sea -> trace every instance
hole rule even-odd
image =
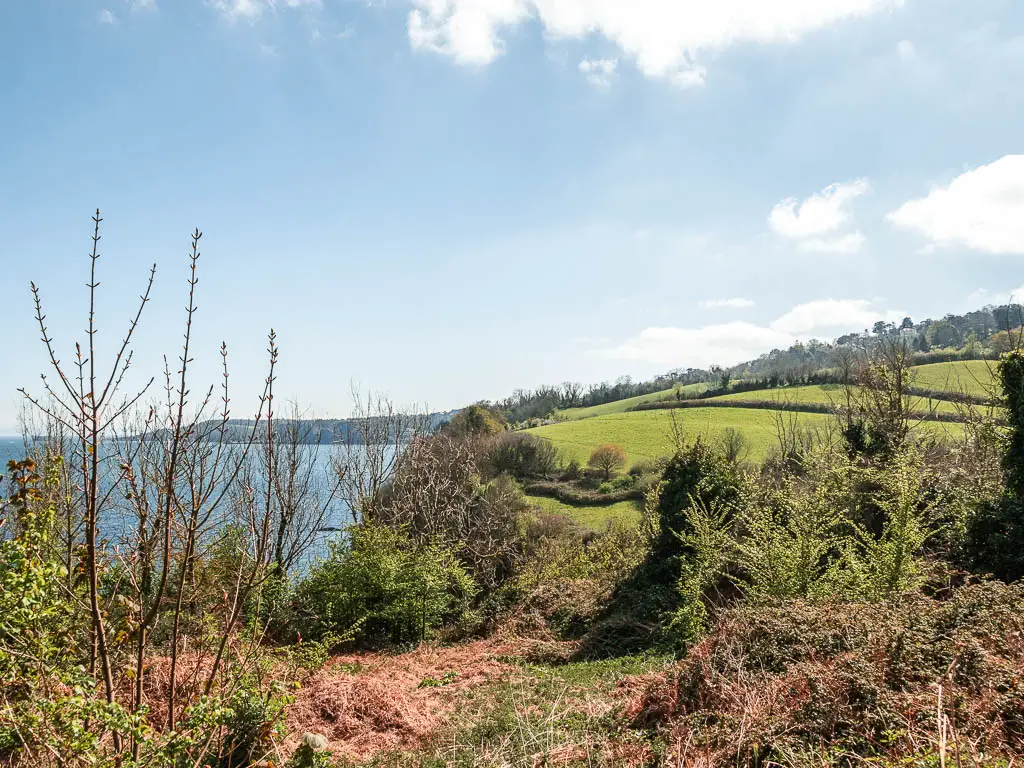
[[[342,534],[345,528],[352,520],[353,516],[345,501],[340,498],[335,498],[328,507],[323,527],[318,533],[315,543],[308,555],[308,559],[313,559],[326,552],[328,542],[335,537]],[[25,448],[23,438],[15,436],[0,436],[0,477],[4,477],[4,481],[0,484],[0,498],[7,493],[6,478],[8,474],[7,465],[10,460],[21,460],[25,454]],[[326,478],[333,472],[332,461],[333,452],[329,446],[321,446],[316,455],[316,471]],[[101,518],[100,526],[106,536],[115,541],[119,538],[118,523],[112,519],[105,525]]]
[[[10,436],[0,436],[0,475],[7,475],[7,461],[22,458],[24,451],[24,445],[22,437]]]

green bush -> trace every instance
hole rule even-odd
[[[1002,457],[1002,465],[1005,478],[1005,492],[1003,497],[995,501],[982,500],[967,525],[964,549],[973,569],[992,574],[1008,582],[1024,578],[1024,351],[1013,351],[1003,356],[997,368],[1009,426]]]
[[[357,635],[366,640],[388,640],[398,643],[423,639],[446,619],[458,617],[475,594],[475,584],[450,549],[437,545],[416,545],[405,534],[382,525],[364,523],[351,529],[348,540],[334,542],[327,557],[316,564],[296,588],[296,611],[298,626],[305,637],[317,638],[329,633],[345,633],[357,628]]]
[[[481,465],[481,469],[486,477],[494,477],[504,474],[520,479],[531,478],[550,478],[558,474],[559,464],[558,451],[550,441],[525,433],[517,432],[497,435],[486,449]]]
[[[660,535],[655,547],[655,557],[662,558],[678,556],[688,550],[683,543],[692,530],[689,515],[690,509],[697,505],[708,510],[715,506],[724,511],[733,508],[739,500],[741,483],[740,477],[735,468],[703,441],[698,439],[693,445],[680,451],[669,461],[663,476],[663,482],[658,501],[658,508],[660,523]]]

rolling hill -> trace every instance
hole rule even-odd
[[[585,463],[591,451],[600,444],[613,443],[625,447],[629,465],[667,455],[674,449],[673,418],[689,443],[699,435],[712,439],[731,429],[741,433],[747,440],[750,460],[761,461],[779,447],[778,435],[780,420],[789,428],[823,429],[831,422],[832,416],[826,413],[798,413],[777,407],[786,404],[828,406],[838,404],[844,395],[842,385],[826,384],[756,390],[726,394],[702,400],[688,400],[685,408],[666,408],[654,410],[632,410],[641,405],[664,401],[674,397],[674,389],[587,408],[570,409],[558,413],[558,422],[526,430],[532,434],[550,440],[566,458]],[[915,367],[913,384],[917,389],[934,391],[934,396],[915,396],[912,401],[913,410],[945,418],[956,418],[958,405],[944,396],[961,393],[977,396],[991,396],[993,364],[988,360],[932,364]],[[916,426],[937,436],[958,436],[963,428],[954,423],[925,421]],[[691,398],[708,385],[692,385],[686,388]]]

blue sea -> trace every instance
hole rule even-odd
[[[319,535],[310,555],[314,557],[325,552],[326,543],[352,520],[352,513],[342,499],[336,497],[328,507],[325,522],[325,528]],[[0,436],[0,476],[7,476],[7,462],[13,459],[19,460],[25,456],[24,443],[22,437]],[[332,472],[331,461],[332,452],[328,447],[318,452],[316,460],[317,471],[325,476]],[[101,520],[101,527],[106,527],[108,535],[114,540],[118,539],[120,522],[112,519],[107,525]],[[6,481],[0,485],[0,496],[6,489]]]
[[[0,436],[0,475],[5,475],[7,472],[7,464],[9,460],[22,458],[24,451],[24,445],[22,437]]]

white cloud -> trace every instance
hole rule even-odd
[[[1024,253],[1024,155],[1007,155],[992,163],[964,173],[944,187],[936,187],[925,197],[909,201],[887,216],[896,226],[922,234],[935,246],[962,245],[974,250],[997,254]]]
[[[551,39],[582,39],[598,33],[613,43],[647,76],[666,78],[686,87],[703,83],[703,69],[695,63],[700,56],[722,51],[738,43],[792,43],[808,33],[845,20],[866,16],[898,4],[900,0],[691,0],[469,0],[412,0],[415,7],[408,16],[408,35],[412,47],[449,55],[460,63],[486,65],[502,54],[506,46],[501,34],[533,17]]]
[[[876,321],[898,322],[906,314],[900,311],[875,309],[870,301],[853,299],[823,299],[809,302],[796,306],[766,326],[740,321],[692,328],[654,327],[645,329],[634,337],[601,353],[603,357],[634,360],[669,366],[681,365],[703,367],[713,364],[730,365],[754,358],[773,349],[788,347],[799,339],[819,338],[829,340],[841,334],[870,328]]]
[[[967,300],[968,304],[973,307],[985,305],[1001,305],[1011,303],[1020,303],[1024,302],[1024,285],[1010,291],[991,291],[982,288],[975,291],[968,295]]]
[[[842,236],[831,238],[813,238],[799,242],[799,249],[805,252],[814,253],[847,255],[859,252],[866,240],[865,236],[860,231],[856,231]]]
[[[321,5],[321,0],[210,0],[213,6],[231,21],[245,20],[254,21],[261,17],[268,10],[272,11],[282,8],[291,9]]]
[[[897,52],[900,58],[905,61],[913,60],[916,56],[916,50],[914,44],[908,40],[901,40],[897,45]]]
[[[671,78],[672,83],[681,88],[687,88],[703,86],[706,81],[706,70],[703,66],[694,66],[674,74]]]
[[[601,88],[608,88],[611,84],[611,79],[617,69],[618,63],[618,59],[595,59],[585,58],[579,62],[579,69],[586,77],[589,82],[596,87]]]
[[[611,358],[636,360],[665,365],[682,365],[704,367],[714,364],[731,365],[752,358],[771,348],[787,347],[794,339],[788,334],[742,321],[691,329],[666,327],[647,328],[635,337],[602,354]]]
[[[504,41],[499,38],[498,31],[500,27],[518,24],[528,18],[529,12],[522,0],[413,0],[418,7],[409,12],[408,35],[412,47],[450,55],[459,63],[481,65],[488,64],[504,52]]]
[[[100,24],[113,25],[117,23],[117,19],[113,12],[108,9],[101,9],[98,13],[97,19]]]
[[[771,328],[777,331],[788,333],[802,338],[823,337],[827,338],[844,333],[868,328],[880,319],[889,322],[897,321],[906,316],[904,312],[893,310],[884,311],[872,308],[871,302],[864,300],[842,299],[844,300],[826,299],[808,302],[795,307],[771,323]]]
[[[818,237],[834,232],[849,223],[852,219],[847,207],[851,202],[870,190],[870,183],[865,179],[860,179],[845,183],[836,183],[827,187],[821,192],[811,196],[801,202],[794,198],[783,200],[774,207],[769,216],[769,224],[778,234],[791,239]]]
[[[756,303],[750,299],[736,297],[723,299],[706,300],[699,302],[699,306],[706,309],[729,308],[734,308],[739,309],[753,307]]]

